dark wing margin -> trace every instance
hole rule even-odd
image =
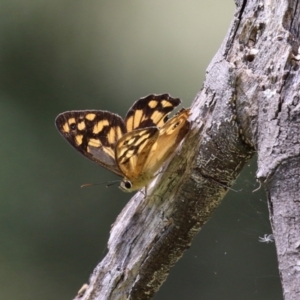
[[[87,110],[83,111],[69,111],[59,114],[56,119],[55,122],[57,128],[61,134],[74,148],[86,157],[115,173],[118,175],[123,176],[122,172],[117,165],[115,159],[115,147],[116,143],[126,132],[124,121],[121,117],[108,111],[92,110]]]
[[[168,119],[168,114],[176,107],[182,102],[179,98],[173,98],[168,94],[164,94],[156,95],[152,94],[138,100],[134,103],[127,113],[125,119],[125,125],[128,133],[129,132],[139,128],[151,127],[155,126],[161,128],[165,124]]]

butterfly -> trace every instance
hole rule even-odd
[[[85,156],[116,174],[123,177],[119,187],[124,191],[129,192],[141,189],[147,187],[163,164],[176,149],[189,131],[190,125],[188,118],[190,114],[190,109],[183,109],[171,118],[167,119],[170,112],[182,102],[177,98],[173,98],[168,94],[162,94],[160,95],[150,95],[140,99],[135,102],[128,111],[124,120],[118,115],[108,111],[96,110],[89,110],[69,111],[59,114],[55,120],[56,126],[63,137],[77,150]]]

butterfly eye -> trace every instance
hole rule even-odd
[[[122,180],[119,187],[122,191],[127,192],[131,192],[132,184],[129,180],[125,180],[124,178],[123,182]]]
[[[132,185],[133,184],[129,181],[124,181],[124,187],[127,189],[131,189]]]

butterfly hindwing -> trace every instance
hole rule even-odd
[[[181,103],[181,100],[177,98],[173,98],[168,94],[162,94],[160,95],[150,95],[146,97],[140,99],[136,101],[128,111],[125,119],[125,123],[127,131],[128,132],[132,131],[138,128],[152,127],[153,126],[162,127],[168,119],[168,114],[176,107]]]
[[[140,174],[144,167],[145,161],[146,161],[152,147],[159,135],[159,131],[157,127],[148,127],[139,129],[126,133],[118,142],[116,146],[115,153],[117,163],[120,169],[124,174],[126,178],[130,179],[130,181],[134,181]]]
[[[123,176],[116,163],[115,158],[115,143],[126,133],[124,122],[121,117],[115,114],[105,111],[88,110],[86,111],[75,111],[65,112],[59,115],[56,119],[56,126],[65,139],[77,150],[90,159],[119,175]]]
[[[190,109],[183,109],[169,120],[167,122],[159,131],[159,134],[144,164],[143,170],[140,172],[148,172],[154,174],[162,166],[163,162],[167,160],[170,155],[174,152],[189,130],[190,126],[188,119],[190,113]]]

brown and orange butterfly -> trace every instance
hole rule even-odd
[[[59,114],[56,119],[56,125],[59,131],[66,140],[77,150],[85,156],[118,175],[124,177],[119,187],[124,191],[129,192],[140,189],[147,186],[151,182],[162,165],[171,154],[175,151],[177,147],[186,135],[190,126],[188,119],[190,113],[190,109],[183,109],[170,119],[168,119],[168,114],[181,103],[180,99],[171,97],[167,94],[160,95],[150,95],[136,101],[128,111],[124,120],[118,115],[107,111],[95,110],[70,111]]]

